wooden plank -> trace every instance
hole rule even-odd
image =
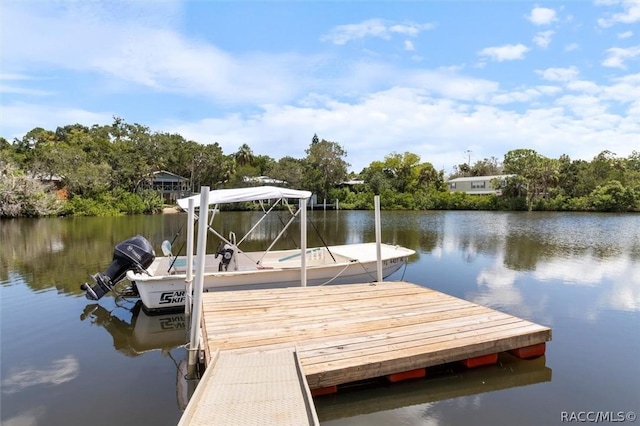
[[[308,383],[311,389],[352,382],[369,378],[379,377],[388,374],[456,361],[467,358],[484,355],[493,352],[503,352],[518,346],[526,346],[544,341],[548,335],[545,331],[531,334],[521,335],[517,334],[497,340],[478,343],[473,346],[468,346],[457,352],[452,352],[450,348],[444,348],[428,352],[421,348],[413,353],[405,353],[403,357],[397,357],[390,359],[380,357],[364,360],[356,365],[344,365],[340,368],[336,365],[328,366],[321,371],[312,372],[303,364]]]
[[[345,345],[341,350],[324,352],[316,350],[310,353],[305,352],[304,345],[300,347],[304,367],[315,364],[329,367],[345,364],[352,364],[366,358],[384,359],[393,357],[407,353],[412,354],[417,350],[435,351],[444,348],[451,349],[453,357],[457,356],[458,349],[464,349],[468,346],[525,333],[544,331],[538,325],[532,325],[526,328],[516,321],[507,319],[498,322],[479,324],[458,329],[453,335],[443,330],[433,333],[428,332],[411,336],[404,336],[349,345]],[[454,358],[447,362],[458,360]]]
[[[426,329],[433,331],[444,330],[449,333],[453,327],[468,325],[483,321],[489,314],[480,308],[473,312],[466,310],[445,311],[435,316],[416,315],[392,320],[385,318],[379,320],[362,323],[356,323],[357,327],[349,327],[342,323],[338,326],[322,323],[306,329],[304,325],[287,329],[273,329],[266,333],[239,332],[234,334],[222,335],[210,340],[210,344],[221,349],[233,349],[241,347],[264,346],[294,340],[299,340],[302,333],[304,334],[304,347],[308,348],[316,340],[322,342],[317,347],[338,346],[343,346],[357,339],[369,341],[373,338],[386,338],[400,331],[406,335],[413,335]],[[506,314],[494,313],[492,319],[504,318]],[[460,318],[461,323],[446,322]]]
[[[300,288],[267,289],[236,292],[218,292],[206,294],[204,306],[205,322],[210,350],[232,351],[236,353],[248,353],[258,350],[272,350],[296,346],[310,387],[314,389],[495,353],[544,342],[551,339],[551,329],[429,289],[405,282],[386,282],[374,285],[364,284]]]
[[[293,310],[289,312],[277,314],[265,314],[260,316],[260,321],[256,323],[255,316],[252,321],[243,321],[244,317],[230,317],[225,320],[212,318],[207,316],[206,323],[209,328],[220,334],[227,332],[232,333],[239,330],[252,333],[258,333],[278,326],[287,327],[301,325],[314,326],[329,323],[335,326],[345,326],[349,324],[367,322],[388,319],[397,319],[420,315],[425,316],[458,310],[470,311],[475,308],[486,309],[474,306],[465,306],[455,302],[451,302],[427,307],[418,307],[411,310],[412,306],[400,306],[388,307],[384,310],[380,308],[362,309],[355,309],[335,314],[324,315],[322,311],[313,312],[297,311]]]
[[[244,308],[249,309],[265,308],[272,309],[283,309],[289,306],[316,306],[320,303],[333,304],[340,302],[349,302],[358,303],[373,299],[384,299],[388,297],[428,297],[432,299],[443,299],[452,297],[437,293],[426,294],[419,288],[401,288],[397,289],[382,287],[366,288],[362,292],[355,291],[333,294],[318,293],[312,298],[302,293],[295,293],[286,298],[276,297],[268,297],[269,293],[265,294],[265,298],[255,295],[250,298],[238,300],[218,297],[224,292],[204,293],[203,298],[203,306],[207,309],[212,309],[221,312],[227,311],[234,313]],[[348,287],[355,287],[358,285],[351,285]],[[251,290],[257,292],[262,290]]]
[[[354,334],[360,336],[369,332],[379,333],[396,329],[417,326],[418,330],[408,330],[413,333],[421,329],[439,327],[439,324],[445,321],[469,317],[473,320],[479,320],[490,313],[484,312],[479,309],[473,311],[459,309],[425,314],[418,314],[402,316],[397,316],[392,318],[380,317],[364,322],[358,322],[336,321],[335,323],[317,322],[313,324],[296,324],[289,326],[281,324],[266,330],[261,330],[257,333],[252,331],[242,330],[217,335],[210,339],[210,344],[220,345],[230,342],[242,343],[249,342],[268,344],[270,340],[290,337],[297,340],[302,337],[306,340],[317,338],[327,340],[335,337],[341,339]],[[492,315],[502,316],[505,314],[494,313]],[[450,323],[444,323],[445,328]],[[448,327],[456,325],[452,323]]]

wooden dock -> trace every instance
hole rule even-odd
[[[547,327],[407,282],[384,282],[380,283],[205,293],[203,297],[204,329],[207,359],[218,353],[237,356],[295,348],[303,372],[310,389],[321,393],[336,386],[371,378],[386,377],[393,381],[409,372],[424,372],[425,367],[460,361],[474,362],[499,353],[523,348],[538,347],[551,340],[551,330]],[[197,387],[217,386],[204,378]]]
[[[270,350],[295,346],[310,388],[315,389],[506,351],[551,341],[551,330],[546,327],[420,286],[405,282],[385,282],[378,284],[357,284],[300,288],[291,288],[234,292],[205,293],[203,298],[204,328],[210,353],[230,350],[238,353]]]

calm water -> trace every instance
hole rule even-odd
[[[433,371],[430,378],[412,382],[350,390],[339,394],[315,399],[322,425],[540,425],[561,424],[563,412],[640,412],[640,215],[456,212],[383,212],[383,241],[407,246],[418,251],[407,267],[390,278],[403,279],[552,327],[554,340],[548,344],[546,356],[529,362],[502,355],[499,365],[466,371],[452,365]],[[97,304],[88,303],[77,287],[93,273],[104,269],[110,262],[114,244],[140,232],[152,242],[158,253],[162,239],[172,239],[186,218],[181,215],[110,218],[89,218],[0,221],[1,377],[0,423],[7,426],[58,425],[176,425],[193,386],[178,380],[186,353],[183,315],[147,316],[136,307],[135,300],[104,298]],[[328,245],[374,240],[373,212],[311,212],[314,223]],[[260,238],[249,241],[250,248],[266,248],[266,240],[276,235],[282,226],[277,216],[260,229]],[[252,213],[225,213],[224,231],[242,233]],[[311,226],[309,244],[321,244]],[[179,247],[184,239],[181,235],[173,246]]]

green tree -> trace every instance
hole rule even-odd
[[[54,193],[37,179],[26,175],[20,170],[14,166],[0,161],[0,217],[34,217],[54,215],[58,213],[61,209],[61,202],[57,200]]]
[[[309,148],[305,151],[307,155],[306,160],[307,169],[305,171],[305,186],[316,193],[321,197],[326,198],[329,194],[329,190],[346,179],[349,164],[344,159],[348,153],[337,143],[323,140],[319,142],[310,144]]]
[[[254,156],[253,152],[249,146],[245,143],[240,146],[238,150],[234,155],[235,160],[237,164],[241,166],[248,165],[252,165],[254,161]]]
[[[503,193],[513,196],[525,196],[528,209],[532,209],[534,202],[540,199],[549,197],[550,189],[556,185],[559,179],[560,161],[549,159],[530,149],[517,149],[508,152],[504,158],[503,164],[505,173],[518,175],[507,180],[507,187]]]
[[[270,173],[270,177],[287,183],[287,186],[294,188],[304,188],[305,164],[304,160],[297,159],[289,156],[285,156],[276,162],[271,169]]]
[[[275,165],[276,165],[276,161],[272,157],[265,155],[258,155],[254,157],[254,164],[257,169],[258,175],[263,176],[271,176],[271,172]]]
[[[393,176],[385,172],[385,166],[383,162],[379,161],[372,161],[369,166],[364,168],[361,174],[367,186],[373,194],[380,195],[392,189],[392,183],[391,183]]]
[[[632,210],[636,206],[637,202],[636,195],[632,189],[624,187],[619,181],[613,180],[606,184],[598,187],[590,194],[589,201],[593,208],[598,211],[624,212]]]
[[[497,175],[501,173],[501,167],[497,158],[492,156],[492,157],[477,161],[470,169],[470,176],[486,176]]]

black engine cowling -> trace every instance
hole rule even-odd
[[[112,287],[123,279],[128,269],[141,273],[148,267],[149,267],[155,258],[155,253],[150,242],[140,235],[135,236],[117,244],[114,250],[113,258],[112,262],[107,269],[103,273],[99,272],[92,276],[96,284],[92,286],[88,283],[84,283],[80,288],[85,291],[87,299],[94,300],[98,300],[114,288]]]

